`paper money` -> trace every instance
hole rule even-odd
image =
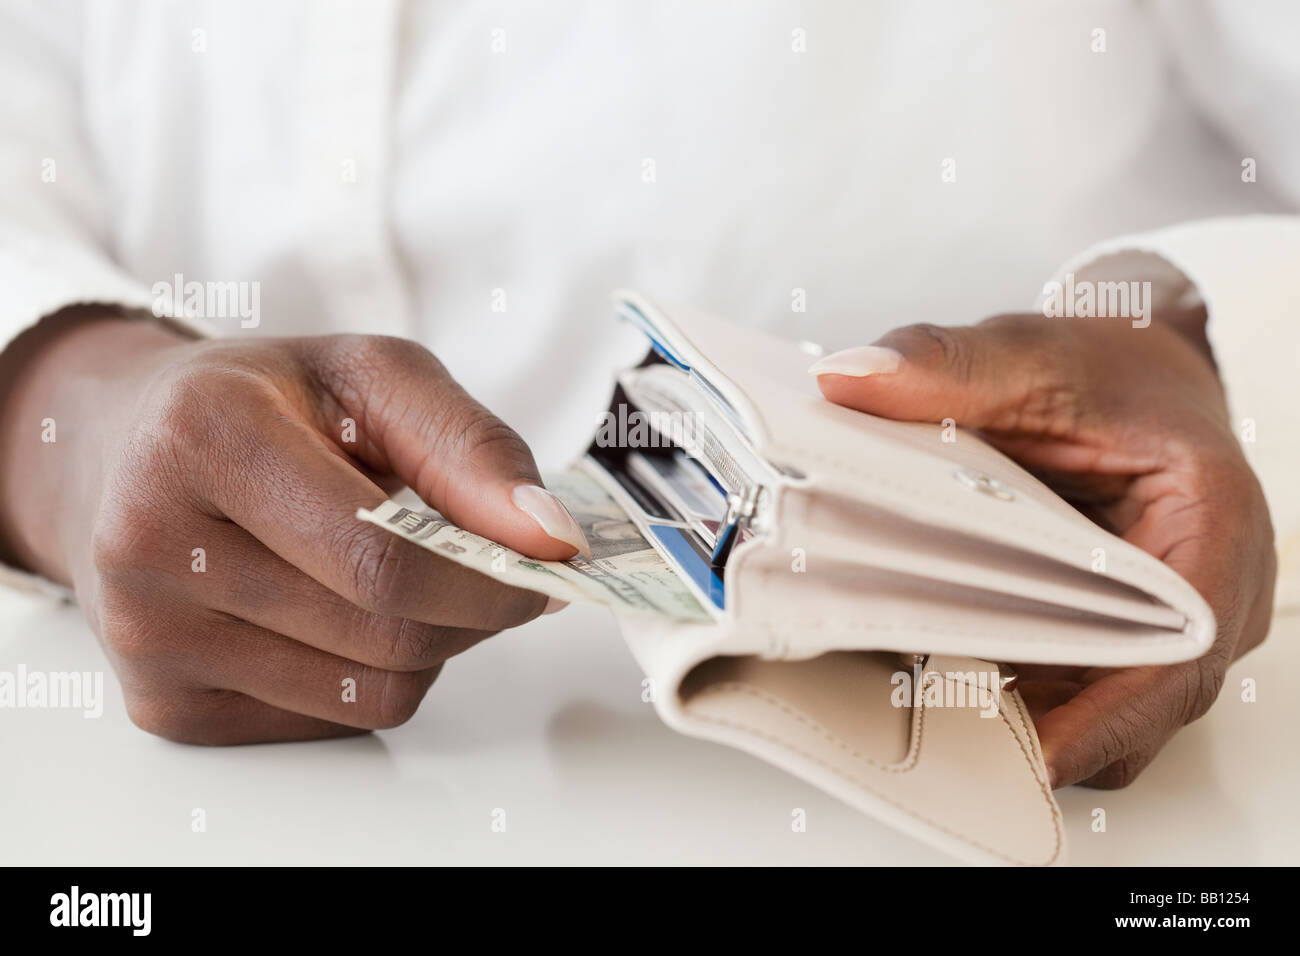
[[[646,541],[634,523],[593,479],[572,471],[546,476],[544,485],[565,503],[585,534],[593,554],[590,561],[579,556],[563,562],[533,559],[456,526],[428,507],[391,500],[372,510],[360,509],[356,517],[379,526],[442,557],[498,579],[509,585],[539,592],[567,601],[605,605],[619,612],[656,615],[691,621],[708,621],[712,619],[667,561]]]

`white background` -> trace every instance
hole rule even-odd
[[[399,729],[342,741],[214,749],[179,746],[145,734],[128,722],[112,671],[105,673],[105,713],[96,721],[72,710],[0,710],[0,864],[133,864],[754,863],[944,864],[952,859],[892,830],[746,754],[675,734],[640,699],[641,676],[607,611],[574,607],[488,641],[449,663],[415,719]],[[1068,861],[1077,864],[1300,864],[1300,760],[1296,759],[1300,704],[1291,675],[1300,672],[1300,617],[1279,620],[1267,644],[1231,669],[1223,695],[1207,717],[1183,731],[1131,788],[1113,793],[1072,788],[1058,794],[1067,820]],[[48,599],[0,594],[0,670],[100,670],[106,662],[76,607],[52,609]],[[1240,702],[1241,678],[1257,679],[1258,703]],[[1107,832],[1091,832],[1091,812],[1098,806],[1107,812]],[[807,833],[791,832],[791,810],[807,810]],[[206,810],[207,832],[191,832],[192,809]],[[491,832],[493,809],[506,810],[506,833]]]

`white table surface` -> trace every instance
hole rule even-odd
[[[105,670],[105,711],[98,721],[75,711],[0,709],[0,863],[83,865],[189,864],[688,863],[711,864],[945,864],[951,859],[846,807],[812,787],[743,753],[683,737],[666,728],[640,697],[640,675],[606,611],[576,607],[493,639],[449,663],[415,719],[398,729],[341,741],[215,749],[178,746],[136,730],[125,714],[115,678],[76,607],[56,607],[46,598],[0,593],[0,670]],[[1183,731],[1132,788],[1111,793],[1070,788],[1059,795],[1067,820],[1069,861],[1078,864],[1300,864],[1300,692],[1300,618],[1280,619],[1265,646],[1232,669],[1222,698],[1207,717]],[[1107,833],[1092,833],[1089,824],[1094,806],[1107,809]],[[1257,680],[1259,702],[1240,702],[1241,678]],[[791,809],[807,810],[807,832],[791,832]],[[192,809],[206,811],[207,832],[191,831]],[[506,810],[506,832],[491,831],[494,809]]]

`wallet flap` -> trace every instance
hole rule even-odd
[[[1062,815],[1051,793],[1034,730],[1018,694],[991,691],[998,677],[996,666],[970,658],[932,656],[919,671],[909,672],[893,654],[840,651],[801,661],[770,661],[753,655],[697,656],[686,642],[695,628],[669,628],[647,619],[622,624],[631,648],[654,682],[656,708],[665,722],[678,731],[745,750],[814,784],[856,808],[969,862],[1053,866],[1064,859]]]
[[[798,346],[693,310],[666,310],[640,295],[624,292],[619,299],[634,308],[682,366],[707,383],[698,400],[724,403],[738,426],[735,437],[784,477],[769,487],[767,531],[735,550],[727,567],[729,616],[740,616],[783,636],[791,656],[809,656],[834,646],[950,651],[993,659],[1114,666],[1165,663],[1197,657],[1211,646],[1215,632],[1213,613],[1195,589],[1162,562],[1096,525],[1005,455],[970,433],[956,431],[956,441],[944,441],[940,426],[892,421],[830,404],[806,371],[810,357]],[[891,539],[866,520],[851,534],[852,521],[872,512],[889,517]],[[881,621],[872,601],[890,602],[897,611]],[[781,621],[781,607],[798,607],[797,621]],[[819,573],[797,573],[800,560]],[[986,561],[960,556],[961,547]]]

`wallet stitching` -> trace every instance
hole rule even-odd
[[[1028,728],[1032,725],[1032,721],[1025,707],[1023,699],[1020,695],[1013,693],[1009,695],[1016,704],[1019,715],[1020,713],[1022,728],[1026,730],[1026,735],[1029,739],[1034,753],[1040,763],[1045,763],[1036,734],[1029,733]]]
[[[868,480],[887,487],[912,499],[937,503],[957,510],[957,503],[950,497],[930,498],[919,494],[908,486],[865,470],[825,453],[795,445],[777,443],[774,451],[779,455],[804,455],[834,466],[847,475]],[[1111,558],[1112,563],[1133,569],[1139,577],[1154,581],[1186,583],[1182,578],[1171,571],[1167,574],[1119,553]],[[1083,539],[1026,525],[1009,517],[1002,522],[1012,528],[1064,545],[1079,546],[1085,543]]]
[[[710,723],[743,731],[766,740],[822,767],[835,775],[919,821],[962,842],[1014,864],[1035,865],[1029,861],[1012,856],[953,830],[915,811],[873,788],[867,782],[767,731],[734,720],[695,713],[694,718]],[[860,760],[887,772],[901,772],[912,769],[919,759],[921,737],[926,709],[922,703],[920,717],[914,726],[914,757],[910,752],[908,766],[882,764],[861,754],[822,725],[765,690],[739,682],[722,682],[703,692],[707,694],[725,687],[737,689],[785,712],[820,732],[830,742]],[[1042,865],[1049,865],[1058,859],[1062,846],[1062,817],[1037,772],[1032,758],[1004,712],[999,708],[999,713],[1009,733],[1016,742],[1051,812],[1055,844],[1052,853]]]
[[[814,718],[791,705],[786,701],[761,688],[738,681],[724,681],[711,685],[705,693],[726,688],[737,690],[775,707],[804,725],[817,734],[855,758],[885,772],[902,773],[913,769],[919,758],[925,711],[924,707],[917,708],[918,716],[909,729],[909,749],[901,760],[895,763],[885,763],[860,752]]]
[[[1059,807],[1052,798],[1050,785],[1038,771],[1043,759],[1036,738],[1030,729],[1031,722],[1024,706],[1023,700],[1018,694],[1012,693],[1011,697],[1016,704],[1017,710],[1021,718],[1024,736],[1033,742],[1031,746],[1032,754],[1027,751],[1021,735],[1016,733],[1004,711],[999,707],[999,712],[1012,735],[1016,740],[1039,786],[1040,791],[1051,812],[1056,844],[1049,862],[1055,860],[1061,852],[1062,844],[1063,819]]]

